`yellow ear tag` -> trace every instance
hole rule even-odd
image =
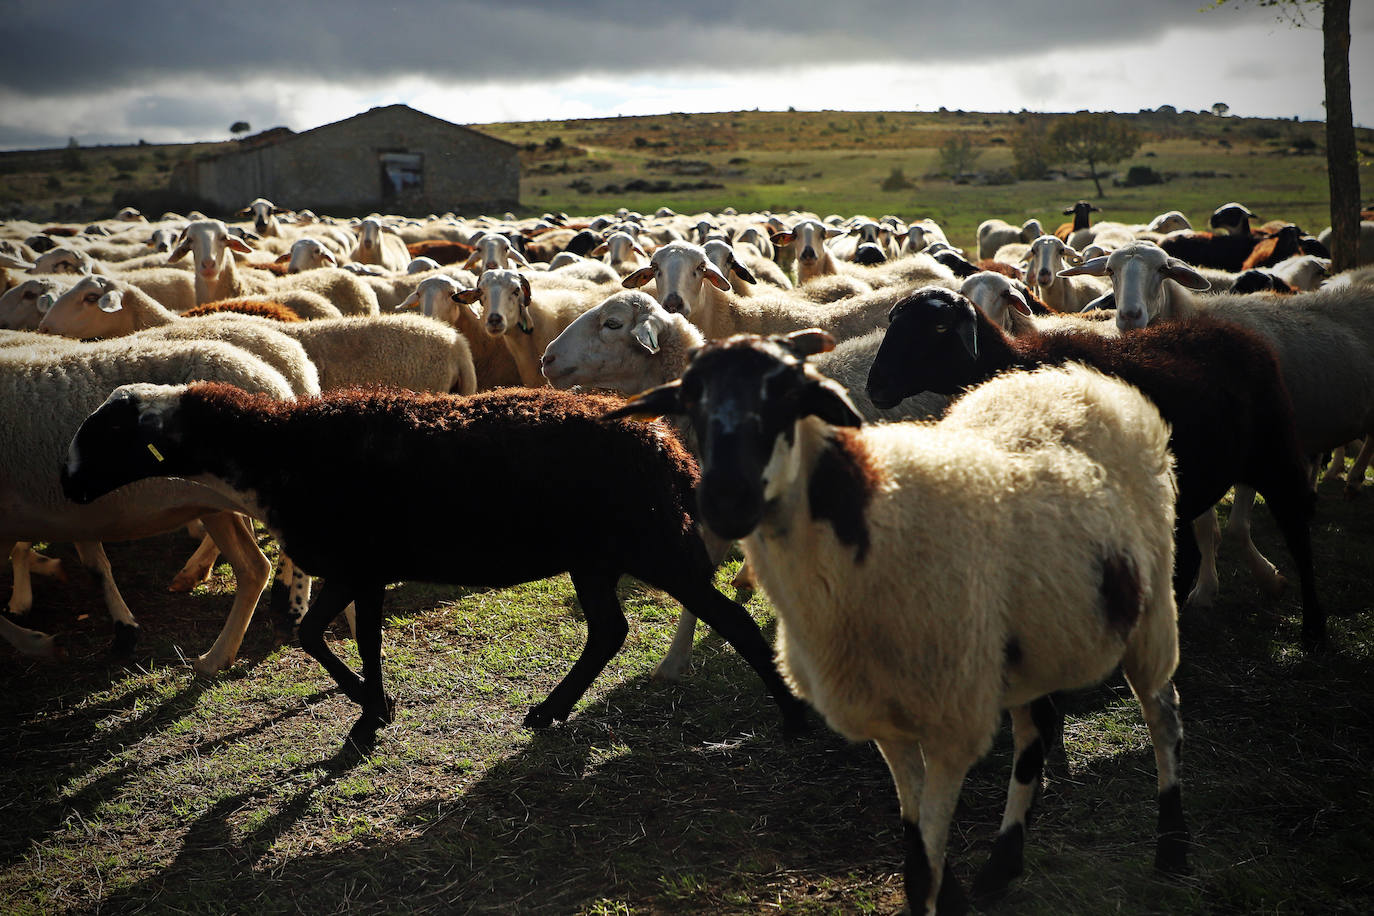
[[[156,447],[151,443],[147,443],[147,449],[158,462],[164,462],[164,457]]]

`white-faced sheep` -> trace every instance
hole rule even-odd
[[[1053,311],[1068,313],[1078,312],[1109,289],[1109,285],[1089,277],[1061,277],[1060,272],[1067,266],[1082,263],[1082,259],[1076,250],[1054,236],[1042,236],[1032,242],[1024,264],[1026,283],[1037,291],[1043,302]]]
[[[526,726],[541,727],[563,719],[622,644],[628,629],[615,587],[626,572],[670,594],[720,632],[758,673],[781,708],[787,730],[804,728],[805,708],[787,692],[773,665],[767,644],[745,610],[713,588],[711,562],[696,530],[691,502],[697,466],[665,426],[601,421],[599,417],[621,400],[524,388],[457,398],[388,390],[341,392],[287,405],[219,386],[130,386],[119,389],[84,423],[72,442],[62,476],[67,494],[85,503],[127,482],[169,475],[196,479],[260,517],[305,572],[326,577],[324,585],[300,626],[300,641],[363,711],[349,736],[363,748],[371,745],[379,728],[392,721],[395,702],[384,693],[381,674],[382,602],[386,585],[403,579],[504,586],[569,571],[588,625],[587,644],[566,678],[524,718]],[[325,626],[351,601],[357,606],[357,640],[364,673],[361,679],[331,652],[324,641]],[[376,551],[375,533],[413,523],[419,504],[435,522],[405,551]],[[530,518],[576,519],[575,530],[533,542],[527,537]],[[526,485],[497,491],[469,484],[499,467]],[[465,516],[484,519],[481,526],[450,523]],[[149,442],[165,457],[160,463],[148,457]],[[333,457],[323,464],[312,457],[322,449]]]
[[[479,390],[518,385],[522,384],[520,372],[510,349],[506,345],[504,339],[487,333],[483,313],[456,301],[455,296],[471,286],[466,286],[451,276],[441,274],[425,278],[408,298],[396,307],[397,311],[414,309],[426,316],[453,326],[468,340]]]
[[[289,398],[293,392],[281,374],[242,349],[219,341],[108,342],[84,344],[59,340],[54,343],[0,349],[0,411],[7,419],[0,429],[0,553],[7,556],[12,542],[44,540],[75,542],[83,563],[96,571],[115,627],[115,651],[128,651],[137,640],[138,626],[119,592],[100,541],[140,538],[170,531],[200,517],[232,566],[238,587],[229,617],[211,649],[194,661],[197,672],[212,673],[232,663],[255,606],[268,580],[269,566],[253,538],[223,500],[203,487],[181,481],[158,481],[127,488],[83,507],[64,499],[58,473],[79,423],[118,385],[139,381],[182,383],[200,379],[224,381],[277,398]]]
[[[46,275],[28,279],[5,291],[0,297],[0,329],[13,330],[36,330],[44,315],[56,299],[71,286],[70,278],[59,275]]]
[[[1080,367],[1011,374],[965,395],[940,423],[863,426],[844,393],[803,361],[832,342],[821,332],[805,331],[784,337],[713,342],[696,355],[681,380],[635,398],[608,416],[687,415],[701,443],[704,461],[697,496],[703,522],[722,537],[744,538],[745,552],[778,612],[779,659],[788,682],[846,738],[876,741],[896,783],[904,829],[906,898],[913,913],[962,912],[962,892],[944,856],[948,831],[966,771],[990,749],[1003,709],[1011,710],[1016,760],[999,837],[974,889],[979,896],[999,892],[1021,869],[1025,816],[1040,778],[1045,732],[1054,727],[1047,694],[1097,682],[1121,664],[1149,726],[1158,769],[1158,867],[1182,871],[1188,843],[1177,771],[1182,728],[1171,675],[1177,663],[1176,614],[1171,585],[1174,482],[1165,426],[1154,406],[1132,387]],[[1025,543],[1055,543],[1051,553],[1023,550]]]
[[[1078,361],[1134,385],[1151,399],[1171,428],[1170,446],[1177,460],[1178,496],[1176,599],[1185,598],[1199,570],[1198,534],[1211,522],[1211,508],[1236,483],[1248,484],[1264,495],[1298,567],[1303,597],[1303,640],[1313,648],[1325,640],[1324,614],[1316,598],[1309,529],[1314,500],[1307,482],[1307,463],[1297,440],[1292,405],[1271,347],[1256,335],[1237,326],[1199,318],[1187,326],[1169,322],[1126,335],[1106,337],[1089,331],[1042,333],[1032,326],[1010,335],[962,295],[929,287],[895,305],[883,344],[873,362],[867,385],[874,402],[889,407],[909,396],[931,391],[951,396],[1006,371]],[[1208,582],[1216,582],[1214,553],[1206,557]]]
[[[986,260],[992,259],[1003,245],[1014,243],[1029,243],[1045,233],[1039,219],[1032,218],[1027,220],[1018,228],[998,218],[984,220],[977,228],[978,258]]]
[[[219,220],[198,220],[187,225],[178,244],[169,257],[172,263],[189,253],[193,256],[194,280],[197,303],[263,295],[295,308],[294,293],[304,291],[322,295],[343,314],[377,314],[378,308],[375,295],[357,276],[340,269],[326,269],[307,271],[299,276],[276,278],[249,275],[238,270],[232,253],[251,253],[253,248],[229,233],[227,227]]]
[[[1220,294],[1195,298],[1189,290],[1206,290],[1209,283],[1188,265],[1149,242],[1139,242],[1065,271],[1111,276],[1116,304],[1116,323],[1124,333],[1161,320],[1187,321],[1199,314],[1254,330],[1275,349],[1294,408],[1299,440],[1305,453],[1312,456],[1363,437],[1366,441],[1347,478],[1346,497],[1357,495],[1374,450],[1374,293],[1360,286],[1338,287],[1290,296]],[[1254,494],[1248,487],[1238,487],[1229,527],[1245,544],[1253,573],[1270,578],[1273,590],[1281,587],[1281,578],[1254,546],[1249,535],[1249,516]]]
[[[362,220],[358,228],[358,243],[351,253],[351,258],[354,263],[376,265],[388,271],[403,271],[412,258],[403,240],[392,230],[378,219],[370,217]]]
[[[283,237],[282,225],[277,218],[278,214],[289,212],[283,208],[279,208],[269,200],[260,197],[253,200],[249,205],[238,212],[238,216],[252,216],[254,230],[259,236],[268,237]]]
[[[540,360],[547,345],[579,315],[594,303],[582,291],[554,288],[541,289],[536,300],[529,278],[514,270],[490,269],[481,274],[476,288],[453,293],[454,302],[482,309],[486,334],[503,339],[516,364],[523,386],[536,387],[544,385],[546,381],[540,372]]]

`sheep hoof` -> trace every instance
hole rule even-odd
[[[131,654],[138,640],[141,628],[136,624],[132,625],[117,621],[114,623],[115,633],[111,648],[111,654],[117,657],[124,657]]]
[[[523,719],[523,726],[529,728],[543,728],[550,727],[556,718],[561,720],[566,719],[566,715],[562,716],[556,716],[544,709],[541,705],[532,708]]]
[[[996,837],[988,861],[976,876],[971,891],[973,899],[983,904],[996,899],[1005,893],[1011,882],[1023,872],[1024,829],[1019,823]]]
[[[232,663],[233,659],[229,659],[222,664],[211,658],[208,653],[198,657],[193,663],[192,667],[196,674],[208,677],[217,674],[218,672]]]
[[[172,593],[189,593],[198,585],[209,579],[208,569],[203,575],[189,570],[184,569],[174,577],[167,590]]]
[[[1158,871],[1173,875],[1186,875],[1191,873],[1187,863],[1188,849],[1191,841],[1187,832],[1171,832],[1161,834],[1158,839],[1155,867]]]
[[[670,661],[666,657],[651,673],[651,680],[673,683],[679,682],[689,666],[685,660],[681,661],[676,660]]]

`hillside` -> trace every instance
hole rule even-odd
[[[967,243],[977,222],[990,214],[1017,221],[1033,215],[1051,222],[1058,207],[1096,192],[1079,167],[1070,164],[1047,180],[1017,181],[1011,149],[1021,131],[1047,127],[1060,115],[1031,113],[919,112],[778,112],[748,111],[475,125],[522,148],[521,214],[557,210],[581,214],[623,207],[648,211],[666,205],[685,212],[726,207],[932,217]],[[1133,165],[1163,184],[1106,188],[1103,217],[1138,222],[1163,209],[1178,208],[1196,219],[1222,202],[1239,198],[1265,217],[1290,218],[1314,232],[1329,223],[1322,123],[1234,118],[1166,109],[1120,116],[1143,136],[1140,150],[1113,170],[1118,183]],[[168,178],[178,160],[233,147],[228,143],[119,146],[0,153],[0,217],[81,221],[109,215],[120,206],[133,205],[151,213],[203,207],[201,202],[167,191]],[[970,150],[968,172],[957,182],[940,173],[940,149],[952,139],[967,138]],[[1361,130],[1362,187],[1374,189],[1374,131]]]

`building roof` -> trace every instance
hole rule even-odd
[[[509,147],[513,152],[519,149],[517,145],[466,126],[447,121],[398,103],[387,106],[379,106],[341,120],[325,124],[297,133],[283,127],[272,128],[238,141],[240,145],[234,149],[198,157],[204,160],[218,159],[273,145],[288,143],[312,134],[333,129],[345,124],[371,118],[380,112],[402,112],[411,116],[430,120],[446,127],[473,133],[493,143]]]

